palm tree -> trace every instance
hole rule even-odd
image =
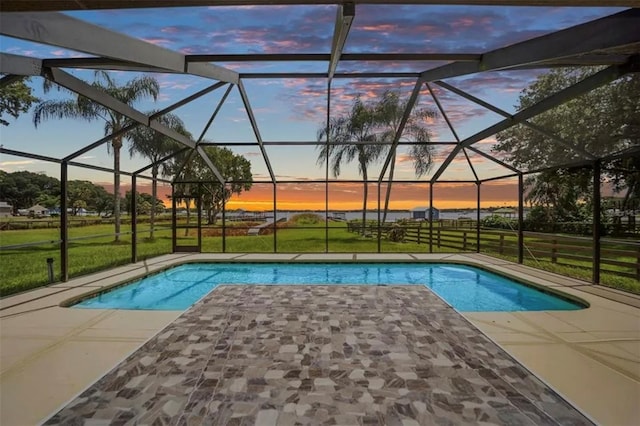
[[[157,179],[161,166],[158,161],[170,154],[179,150],[181,146],[172,139],[165,135],[145,126],[138,126],[127,134],[127,138],[131,143],[129,147],[129,153],[131,157],[139,154],[149,160],[153,165],[151,169],[152,177],[152,197],[153,203],[156,203],[157,197]],[[165,114],[156,118],[160,123],[184,135],[191,135],[186,130],[183,121],[175,115],[171,114]],[[149,239],[153,239],[154,235],[154,230],[156,207],[157,206],[153,205],[150,212],[150,230]],[[166,163],[163,168],[163,174],[168,169]],[[157,111],[152,111],[146,115],[153,115]]]
[[[81,95],[77,94],[74,99],[46,100],[37,105],[34,111],[33,122],[36,127],[43,121],[47,119],[78,118],[88,121],[101,120],[105,122],[105,134],[110,134],[118,131],[130,123],[129,119],[123,115],[88,99]],[[107,73],[103,71],[96,71],[93,87],[128,105],[132,105],[141,100],[150,97],[157,100],[160,88],[158,81],[152,77],[145,76],[139,77],[120,85]],[[111,147],[114,158],[114,198],[115,242],[119,242],[120,224],[120,152],[123,141],[123,135],[111,139]],[[45,84],[45,93],[51,88],[51,84]]]
[[[363,103],[360,98],[357,98],[351,110],[347,115],[330,119],[328,126],[319,130],[318,135],[318,141],[328,140],[327,144],[321,146],[317,161],[318,165],[323,165],[328,159],[333,176],[336,177],[340,174],[343,163],[347,164],[355,159],[358,163],[358,170],[363,179],[362,233],[365,234],[368,191],[368,167],[378,160],[383,150],[383,146],[374,142],[378,142],[378,136],[376,132],[375,111]],[[334,146],[330,143],[340,143]]]
[[[431,132],[425,124],[428,119],[434,118],[437,113],[433,110],[424,108],[413,111],[406,122],[402,137],[409,140],[420,142],[420,144],[412,145],[409,152],[409,156],[413,159],[416,176],[420,177],[428,172],[432,164],[432,147],[424,142],[430,142]],[[392,143],[408,104],[408,99],[402,101],[398,93],[393,91],[386,91],[379,103],[375,106],[376,122],[382,131],[381,139]],[[386,222],[395,168],[396,152],[394,152],[390,163],[389,180],[386,191],[382,223]]]

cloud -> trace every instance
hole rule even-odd
[[[165,47],[168,45],[173,44],[173,41],[169,39],[165,38],[142,38],[141,40],[154,45]]]
[[[6,49],[7,52],[12,54],[25,56],[32,57],[40,57],[44,56],[44,49],[34,48],[31,49],[27,48],[18,47],[14,46],[15,47],[10,47]]]
[[[15,160],[11,161],[1,161],[0,163],[0,167],[5,167],[22,166],[34,164],[38,163],[41,161],[31,160]]]

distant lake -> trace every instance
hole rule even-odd
[[[476,219],[477,210],[469,210],[467,211],[440,211],[440,219],[458,219],[461,217],[466,217],[472,219]],[[277,219],[290,219],[293,215],[308,213],[316,214],[324,219],[325,215],[325,211],[277,211]],[[411,219],[411,211],[390,211],[387,215],[387,221],[393,222],[403,219]],[[345,213],[346,220],[362,219],[362,212],[354,212],[350,211]],[[377,220],[377,211],[367,211],[367,219]],[[481,219],[491,215],[491,212],[481,210],[480,215]],[[329,216],[331,216],[334,211],[329,211]],[[264,212],[270,217],[270,212]],[[336,213],[341,211],[335,211]]]

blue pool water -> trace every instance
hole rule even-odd
[[[515,282],[507,278],[474,267],[448,264],[240,264],[203,264],[182,265],[145,278],[76,304],[77,308],[116,309],[185,310],[220,284],[305,285],[395,285],[425,285],[432,290],[459,311],[527,311],[550,310],[578,310],[583,306]]]

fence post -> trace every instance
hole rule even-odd
[[[60,190],[60,238],[61,242],[60,247],[60,268],[61,280],[64,282],[68,281],[69,277],[69,264],[68,260],[69,236],[68,230],[69,226],[68,211],[68,162],[62,161],[61,165],[60,180],[61,187]]]
[[[467,245],[467,230],[463,231],[463,246],[462,250],[465,251],[466,251]]]
[[[552,248],[551,259],[552,263],[557,263],[557,241],[556,239],[552,239]]]
[[[417,244],[420,244],[421,242],[421,225],[420,223],[418,227],[417,240]]]
[[[637,250],[636,261],[636,279],[637,277],[640,281],[640,248],[639,246]]]
[[[131,177],[131,198],[130,207],[131,215],[130,213],[131,221],[131,263],[136,263],[137,261],[137,198],[136,192],[137,190],[136,186],[137,182],[137,175],[134,173]]]
[[[502,234],[500,235],[499,248],[499,254],[503,255],[504,241],[504,235]]]
[[[441,230],[439,227],[437,230],[437,247],[440,248],[441,244]]]

